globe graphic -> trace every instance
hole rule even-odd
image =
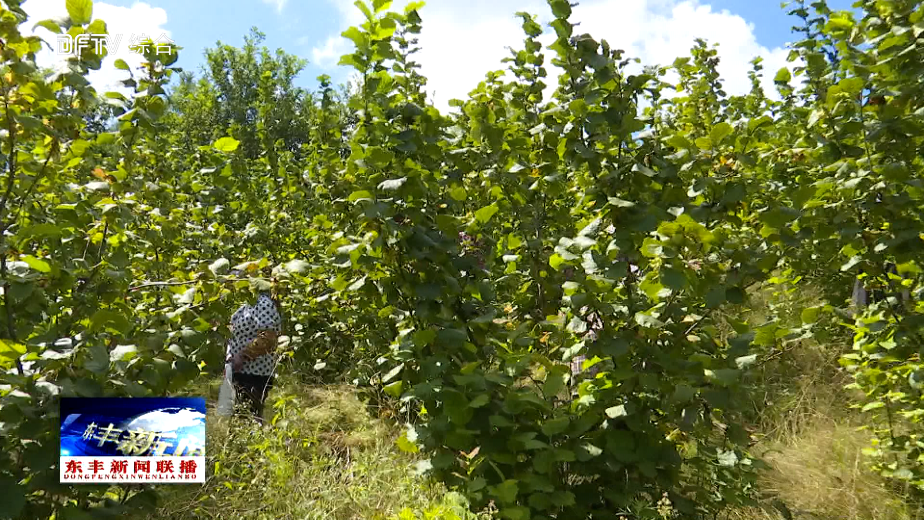
[[[176,435],[176,436],[163,439],[170,444],[162,455],[173,455],[175,450],[179,447],[185,447],[182,453],[176,455],[189,455],[191,450],[195,449],[204,450],[205,442],[205,414],[190,408],[163,408],[145,413],[128,420],[122,427],[126,430],[158,432]]]

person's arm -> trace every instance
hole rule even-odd
[[[237,347],[232,348],[232,345],[239,344],[241,331],[245,330],[248,326],[248,322],[252,322],[253,318],[252,308],[248,305],[244,304],[237,309],[232,316],[229,325],[229,329],[232,334],[232,338],[228,344],[228,349],[226,355],[226,363],[230,362],[234,371],[239,371],[242,367],[245,361],[242,355],[244,351],[239,351],[236,355],[232,355],[232,351],[237,349]]]
[[[261,294],[253,313],[256,322],[256,326],[259,331],[257,335],[251,343],[242,351],[242,357],[245,362],[273,352],[277,346],[278,336],[281,331],[281,317],[272,300],[267,296]]]
[[[268,353],[272,353],[275,349],[278,339],[278,333],[274,330],[261,330],[251,343],[244,350],[241,354],[244,361],[250,361]]]

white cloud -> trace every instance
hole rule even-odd
[[[333,4],[339,12],[344,23],[344,29],[348,26],[355,26],[364,22],[365,18],[363,14],[355,5],[355,0],[328,0],[328,2]],[[452,0],[447,0],[451,2]]]
[[[339,34],[348,27],[360,25],[365,19],[364,15],[354,4],[353,0],[328,0],[329,4],[333,5],[338,11],[340,19],[335,32],[327,37],[323,44],[312,48],[312,60],[315,65],[324,68],[331,68],[335,66],[341,56],[352,49],[352,43]]]
[[[185,408],[174,412],[167,412],[160,410],[148,412],[132,420],[128,426],[129,428],[146,430],[147,431],[156,431],[171,432],[182,428],[200,426],[205,424],[205,418],[202,413],[192,409]]]
[[[613,48],[623,49],[628,57],[639,57],[644,65],[670,65],[676,57],[687,56],[697,37],[719,44],[718,52],[721,59],[719,70],[727,94],[743,94],[751,88],[747,75],[754,57],[763,56],[764,91],[770,96],[776,97],[772,79],[778,69],[786,65],[787,49],[767,48],[756,40],[753,23],[727,10],[716,11],[707,3],[697,0],[585,0],[574,8],[571,20],[578,23],[575,34],[588,33],[598,40],[606,39]],[[429,0],[421,11],[423,27],[420,39],[422,49],[417,57],[428,80],[427,88],[439,108],[445,109],[450,98],[462,99],[484,79],[486,72],[507,68],[500,61],[510,54],[506,47],[521,48],[524,36],[517,10],[539,15],[539,21],[544,25],[552,19],[546,2],[541,0],[474,0],[466,2],[451,0]],[[341,13],[341,26],[354,25],[363,18],[349,0],[328,0],[335,3]],[[318,64],[328,63],[317,59],[333,52],[338,40],[332,37],[314,50]],[[557,71],[550,63],[554,53],[544,48],[549,76],[545,82],[552,87],[557,83]],[[549,27],[540,40],[549,44],[554,38]]]
[[[348,53],[351,49],[349,40],[340,36],[331,36],[326,41],[324,45],[320,47],[315,46],[312,50],[312,62],[322,68],[329,68],[336,65],[342,55]]]
[[[288,0],[261,0],[265,3],[275,6],[277,11],[281,12],[285,6],[287,4]]]
[[[172,40],[171,32],[165,28],[167,21],[167,14],[164,9],[153,7],[143,2],[136,2],[130,7],[122,7],[102,2],[93,2],[93,18],[105,21],[110,38],[108,48],[109,52],[100,70],[90,72],[87,77],[99,92],[118,91],[128,94],[131,90],[121,86],[121,81],[128,78],[128,72],[116,69],[114,63],[118,58],[123,60],[135,71],[144,60],[141,55],[128,49],[134,38],[143,39],[147,37],[157,42],[162,36]],[[52,47],[43,49],[36,57],[37,65],[44,67],[56,67],[65,61],[67,57],[57,54],[56,35],[43,28],[32,30],[36,22],[47,19],[62,19],[68,17],[63,0],[27,0],[22,6],[29,15],[29,20],[21,27],[24,32],[42,37]],[[183,42],[174,42],[181,47]]]
[[[718,43],[718,53],[721,60],[718,67],[725,90],[730,94],[742,94],[750,90],[750,81],[747,76],[752,58],[760,56],[764,59],[764,88],[769,95],[774,92],[772,79],[778,69],[786,64],[788,50],[780,48],[769,49],[759,44],[754,34],[754,25],[743,18],[726,10],[716,12],[708,5],[695,0],[673,1],[648,0],[636,3],[626,12],[626,6],[617,7],[613,1],[599,1],[575,8],[575,16],[582,21],[581,29],[597,37],[606,39],[613,47],[626,49],[628,55],[640,57],[644,64],[670,65],[678,56],[688,56],[696,38],[706,39],[711,44]],[[625,11],[627,16],[619,17]]]

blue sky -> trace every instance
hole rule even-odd
[[[273,49],[280,47],[310,61],[298,83],[314,88],[318,74],[328,74],[340,82],[348,78],[349,70],[335,65],[339,55],[350,50],[347,41],[338,36],[343,29],[360,21],[359,13],[350,0],[107,0],[94,2],[94,16],[108,21],[110,33],[143,33],[155,38],[164,32],[183,49],[179,63],[186,70],[199,71],[205,49],[219,41],[239,46],[253,25],[266,34],[266,45]],[[727,90],[734,92],[747,88],[748,61],[758,54],[765,58],[766,74],[770,79],[778,68],[787,65],[785,44],[795,38],[789,29],[797,19],[788,16],[776,0],[585,0],[576,8],[572,19],[581,22],[580,28],[649,63],[669,64],[677,55],[683,55],[697,36],[718,43]],[[521,9],[540,15],[540,22],[550,18],[544,0],[430,0],[422,11],[424,49],[419,55],[431,92],[441,106],[451,97],[464,97],[484,76],[485,71],[501,68],[500,59],[506,55],[505,46],[516,46],[523,37],[513,13]],[[23,7],[37,20],[63,15],[65,0],[27,0]],[[125,46],[109,60],[106,69],[91,78],[95,84],[113,85],[122,74],[110,66],[116,55],[132,63]],[[833,8],[849,9],[849,0],[828,0]],[[50,41],[50,35],[37,31]],[[399,9],[405,2],[394,2]]]

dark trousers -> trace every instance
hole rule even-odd
[[[246,401],[249,406],[250,414],[260,422],[264,422],[263,416],[264,402],[272,386],[272,378],[267,376],[262,376],[244,373],[239,373],[235,372],[232,376],[232,381],[240,403]]]

